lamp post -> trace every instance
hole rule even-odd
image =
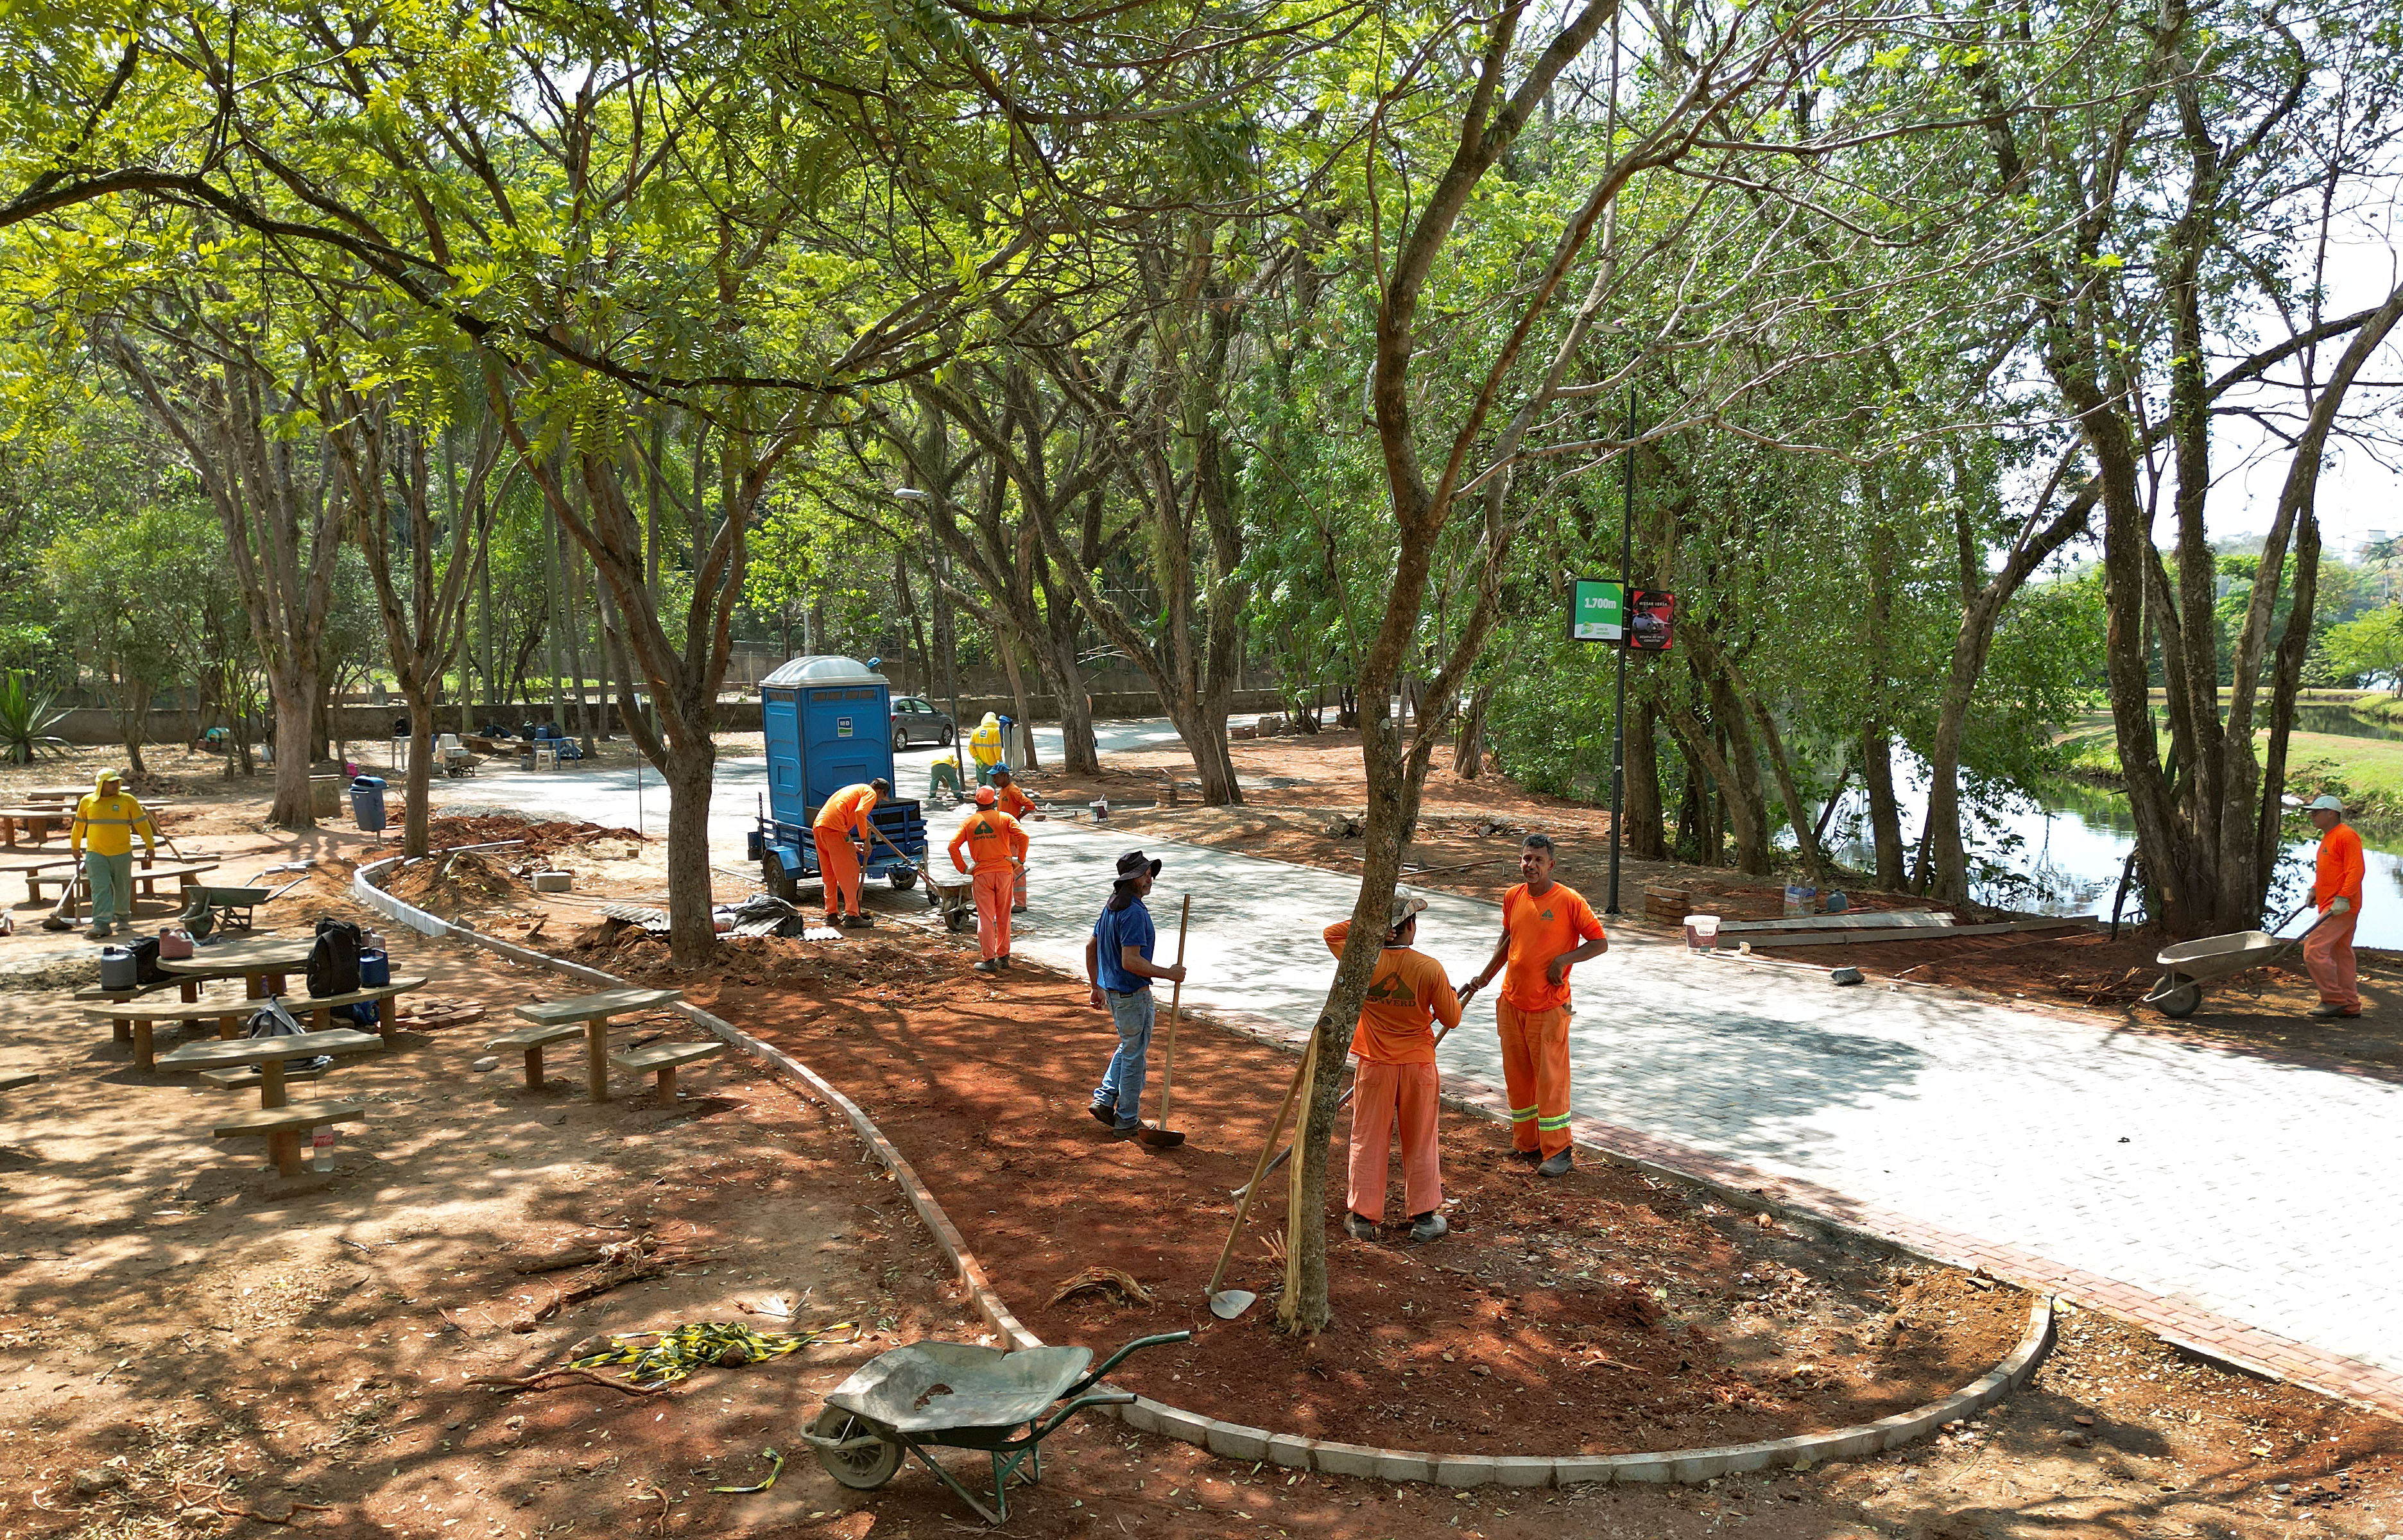
[[[953,726],[954,766],[960,787],[967,786],[962,745],[965,731],[960,710],[956,675],[956,643],[945,580],[947,558],[939,534],[932,536],[931,571],[933,575],[936,642],[943,687]],[[896,499],[928,505],[930,520],[935,495],[922,489],[901,487],[891,492]]]

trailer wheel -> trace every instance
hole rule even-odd
[[[888,872],[888,878],[894,889],[906,891],[915,884],[918,873],[909,868],[894,868]]]
[[[2155,1003],[2159,1010],[2166,1017],[2175,1020],[2182,1020],[2191,1016],[2200,1006],[2202,996],[2200,984],[2184,980],[2160,996]]]
[[[771,895],[790,903],[798,893],[798,882],[784,868],[781,859],[771,853],[762,856],[763,884]]]

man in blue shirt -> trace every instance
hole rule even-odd
[[[1161,864],[1133,850],[1119,856],[1112,896],[1098,919],[1085,951],[1093,1007],[1112,1013],[1119,1043],[1089,1110],[1119,1139],[1133,1138],[1141,1130],[1139,1108],[1154,1018],[1153,978],[1180,984],[1186,976],[1183,965],[1157,966],[1152,961],[1156,931],[1143,897],[1150,891]]]

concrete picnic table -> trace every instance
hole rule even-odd
[[[592,1102],[609,1101],[607,1031],[611,1018],[681,1000],[681,990],[628,988],[515,1006],[514,1015],[543,1029],[581,1022],[586,1038],[588,1056],[588,1093]]]
[[[178,899],[195,885],[196,877],[217,868],[218,861],[171,861],[158,865],[146,858],[133,868],[132,880],[139,897],[159,899],[157,882],[173,877],[178,883]],[[52,883],[70,884],[83,881],[79,866],[71,856],[43,863],[25,871],[28,894],[34,903],[42,901],[41,888]],[[53,875],[43,875],[46,868],[62,866],[77,868]]]
[[[0,842],[12,849],[16,847],[18,827],[21,824],[36,845],[47,839],[50,824],[64,825],[73,823],[74,803],[0,807]],[[172,802],[144,803],[144,813],[153,816],[172,807]]]
[[[198,946],[191,959],[159,960],[160,971],[171,976],[201,978],[243,978],[249,999],[284,994],[285,975],[305,969],[315,937],[253,936],[240,940]]]

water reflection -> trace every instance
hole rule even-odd
[[[1974,895],[1980,902],[2043,914],[2108,914],[2135,834],[2126,796],[2109,788],[2065,781],[2033,790],[1985,785],[1970,814],[1969,843]],[[2363,831],[2368,877],[2357,941],[2364,946],[2403,947],[2403,838]],[[1831,856],[1855,870],[1873,869],[1875,858],[1867,825],[1866,794],[1856,789],[1841,798],[1827,831]],[[2271,895],[2271,919],[2302,902],[2310,878],[2316,839],[2306,839],[2285,847]],[[1896,789],[1907,839],[1924,825],[1926,781],[1924,763],[1897,756]],[[2142,895],[2132,889],[2127,902],[2130,915],[2140,912]],[[1964,803],[1972,803],[1972,788],[1965,776]],[[2403,738],[2400,730],[2362,734]]]

